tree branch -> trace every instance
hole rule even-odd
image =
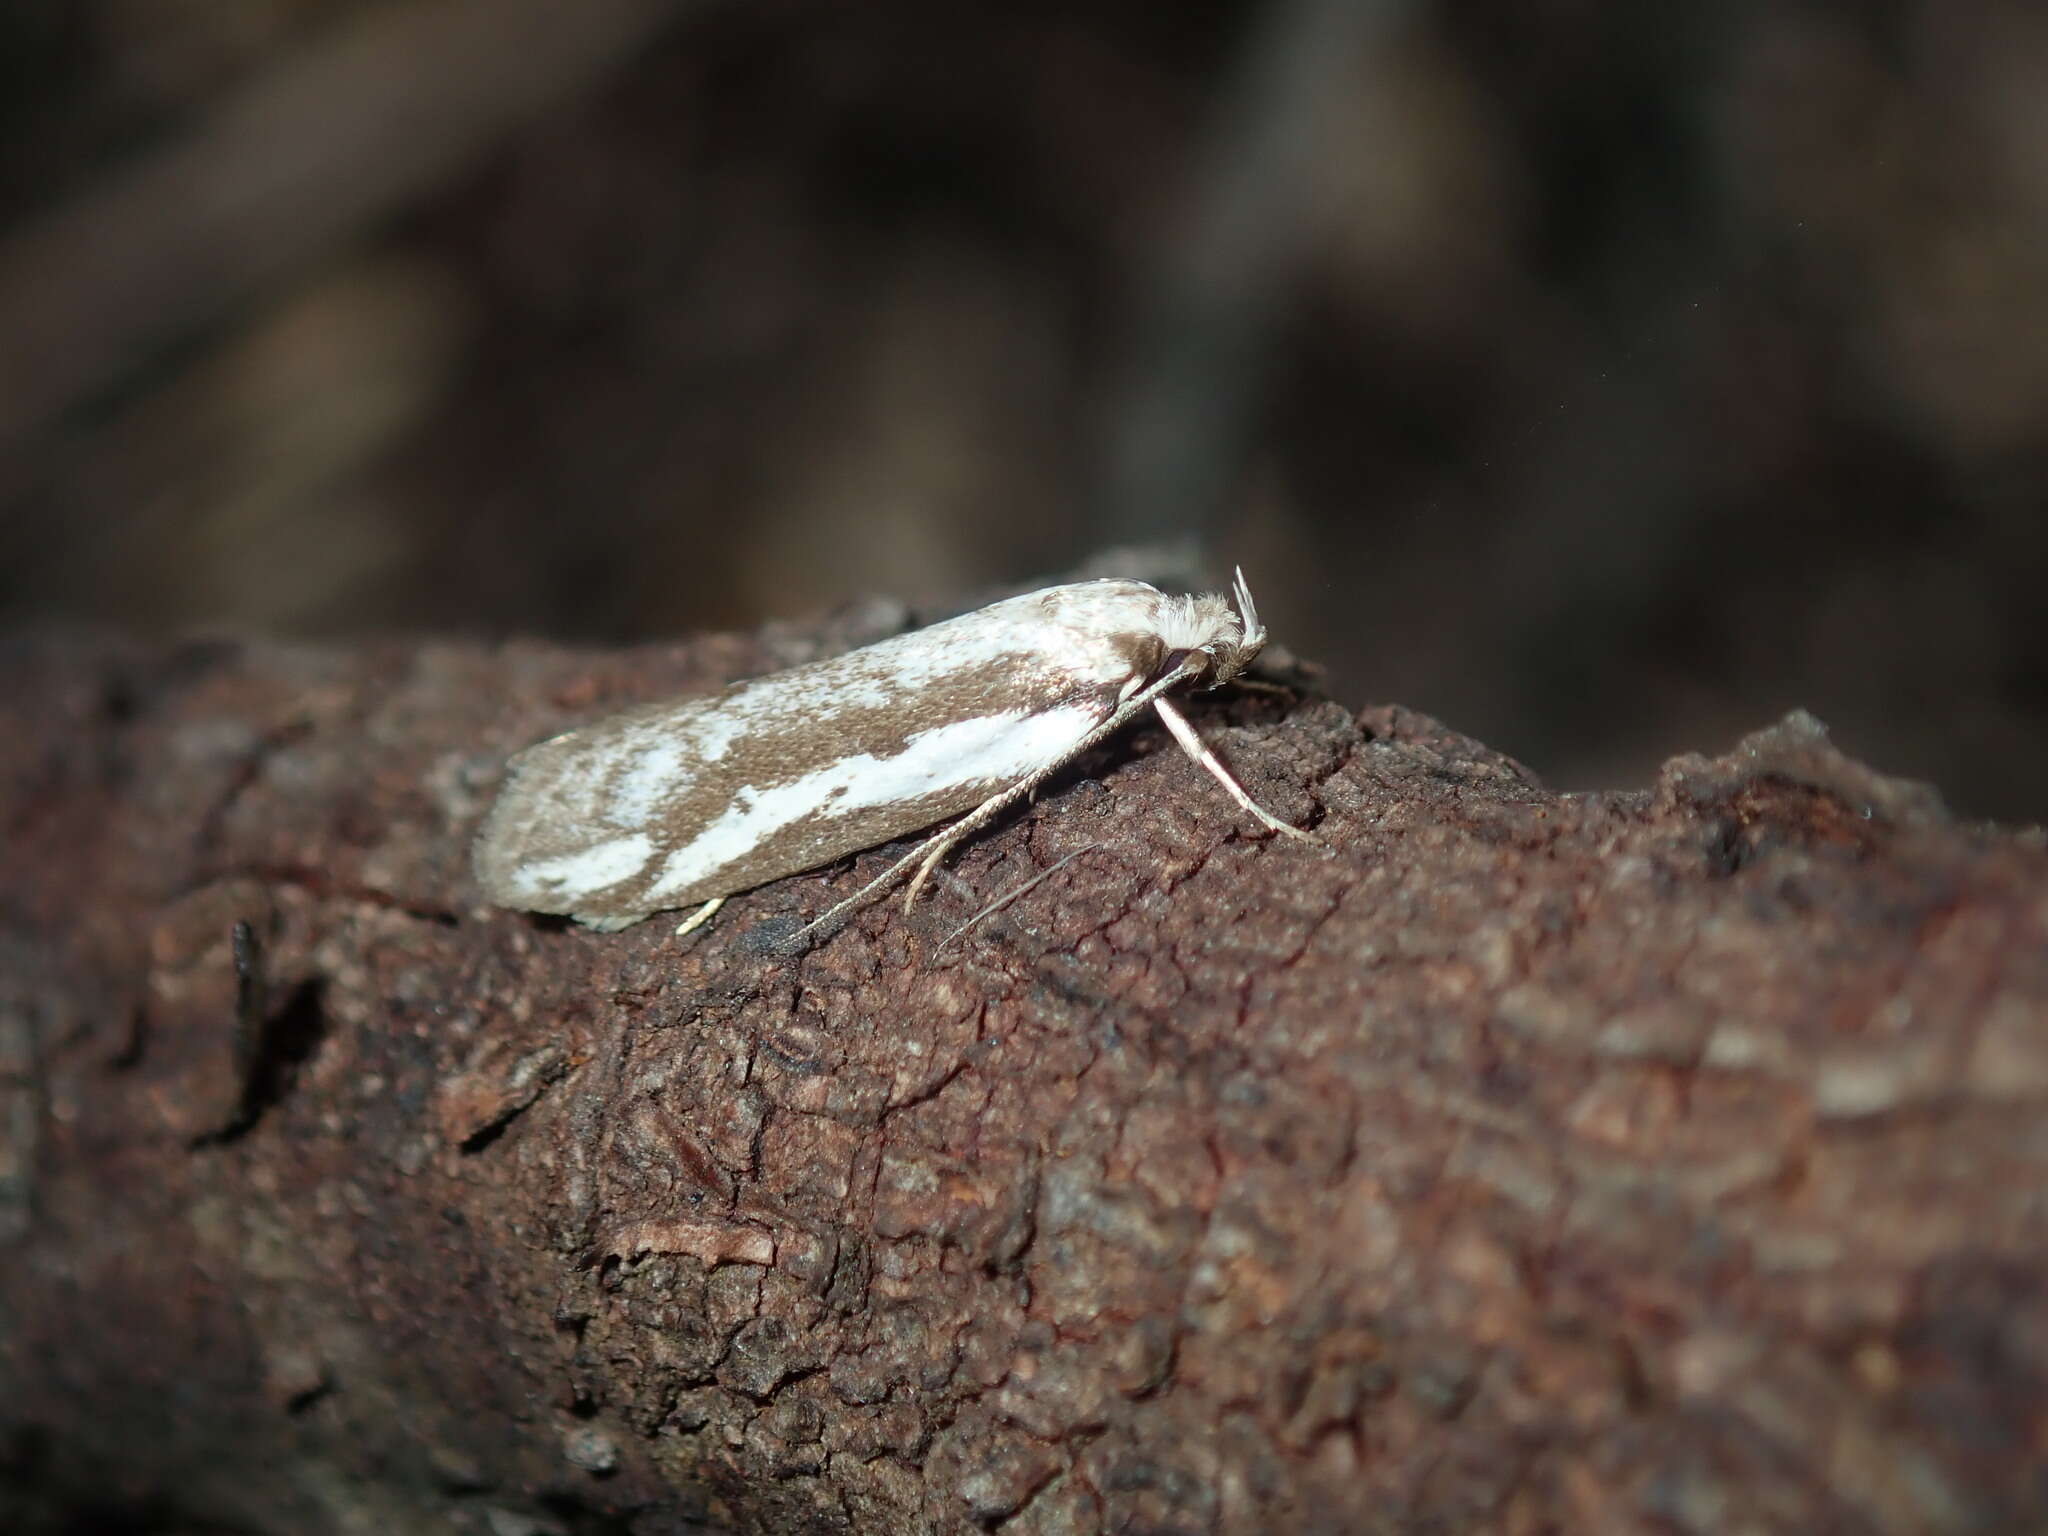
[[[260,1531],[738,1531],[2005,1530],[2039,1512],[2048,1462],[2048,854],[2039,835],[1956,825],[1929,793],[1850,763],[1797,715],[1720,758],[1679,758],[1647,792],[1559,796],[1498,754],[1408,710],[1207,696],[1196,721],[1263,803],[1316,828],[1332,857],[1264,838],[1157,731],[1138,731],[959,855],[910,917],[885,903],[796,961],[759,942],[764,918],[819,912],[889,854],[752,892],[686,940],[660,921],[607,937],[478,905],[465,848],[509,750],[572,721],[876,637],[859,618],[840,628],[613,654],[471,647],[148,646],[73,637],[15,640],[0,656],[0,1507],[10,1530],[55,1530],[83,1509]],[[969,916],[1083,847],[1080,856],[942,949]]]

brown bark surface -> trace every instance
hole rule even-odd
[[[1196,718],[1266,804],[1319,830],[1327,858],[1261,837],[1157,731],[1134,733],[963,852],[909,917],[892,901],[794,960],[762,941],[880,867],[880,854],[749,894],[686,940],[660,920],[608,937],[479,905],[465,854],[506,752],[566,723],[876,637],[880,609],[837,626],[618,654],[465,647],[140,646],[73,636],[9,644],[0,680],[0,1523],[31,1531],[96,1512],[147,1530],[788,1532],[1989,1531],[2026,1529],[2048,1505],[2048,854],[2040,836],[1955,824],[1930,793],[1858,767],[1797,716],[1719,757],[1679,758],[1645,791],[1561,796],[1497,753],[1407,710],[1214,694]],[[970,915],[1080,849],[1069,863],[957,939]]]

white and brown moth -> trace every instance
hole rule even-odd
[[[1181,685],[1213,687],[1238,677],[1267,640],[1240,571],[1234,591],[1238,612],[1220,595],[1169,596],[1138,580],[1105,579],[1043,589],[838,656],[735,685],[705,698],[642,706],[518,752],[474,847],[474,866],[487,897],[503,907],[568,915],[599,929],[621,929],[663,910],[704,903],[680,932],[704,922],[726,897],[960,816],[803,931],[841,918],[917,865],[905,908],[948,851],[1145,708],[1153,708],[1183,748],[1269,829],[1313,842],[1251,801],[1166,694]]]

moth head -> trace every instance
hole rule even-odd
[[[1166,650],[1158,676],[1178,672],[1195,686],[1210,689],[1235,679],[1249,667],[1265,645],[1267,637],[1240,569],[1235,574],[1232,594],[1237,612],[1220,593],[1163,599],[1159,617],[1159,638]]]

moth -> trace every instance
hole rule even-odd
[[[729,896],[958,817],[795,936],[841,919],[915,867],[906,910],[945,854],[1148,707],[1240,806],[1277,834],[1316,841],[1258,806],[1204,743],[1168,693],[1184,687],[1212,688],[1239,677],[1267,641],[1240,570],[1233,585],[1236,610],[1220,595],[1172,596],[1136,580],[1106,579],[1045,588],[839,656],[730,686],[717,695],[638,707],[517,752],[474,846],[473,867],[490,901],[509,908],[568,915],[598,930],[619,930],[662,911],[701,904],[679,933],[701,924]]]

